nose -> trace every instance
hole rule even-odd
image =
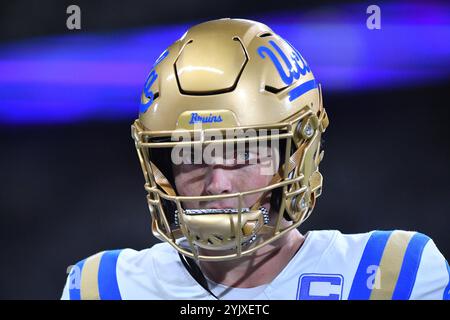
[[[205,190],[207,195],[219,195],[225,193],[232,193],[232,186],[229,175],[230,173],[225,169],[217,166],[213,166],[208,174],[206,178],[207,185]]]

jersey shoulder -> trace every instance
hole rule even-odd
[[[363,248],[360,255],[358,266],[355,272],[348,299],[442,299],[448,297],[448,291],[449,275],[447,262],[436,246],[431,238],[424,234],[416,231],[394,230],[385,231],[377,230],[368,233],[355,235],[340,235],[340,245],[347,245],[347,250],[351,250],[355,241]]]
[[[61,298],[69,300],[98,300],[141,299],[159,299],[167,288],[167,283],[180,283],[182,279],[187,279],[185,272],[180,272],[182,265],[176,250],[169,243],[157,243],[151,247],[140,251],[129,249],[110,250],[100,252],[80,261],[73,266],[70,272]],[[180,277],[180,279],[171,279],[171,277]]]
[[[71,267],[63,292],[62,299],[73,300],[81,300],[79,299],[93,300],[102,298],[106,299],[115,300],[120,299],[120,293],[117,284],[116,272],[118,259],[121,254],[124,250],[119,248],[118,250],[110,250],[99,252],[80,261]]]

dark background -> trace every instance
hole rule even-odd
[[[65,282],[67,266],[101,250],[130,247],[138,250],[150,246],[156,241],[150,233],[150,220],[143,187],[144,181],[130,134],[132,118],[113,121],[86,120],[68,124],[2,125],[0,129],[0,238],[2,245],[0,271],[0,299],[55,299],[60,297]],[[345,233],[366,232],[375,229],[397,229],[416,230],[431,236],[446,258],[450,256],[449,214],[450,200],[450,175],[448,167],[450,162],[449,93],[448,80],[404,88],[351,92],[327,92],[325,84],[324,100],[331,122],[325,136],[325,158],[320,167],[324,177],[324,191],[312,216],[300,229],[305,232],[311,229],[338,229]],[[277,8],[290,9],[318,5],[317,1],[303,1],[301,5],[291,1],[243,1],[209,2],[172,0],[160,2],[134,0],[121,2],[99,1],[18,1],[2,2],[0,6],[1,41],[8,42],[51,34],[65,34],[66,5],[74,3],[83,7],[83,30],[109,32],[122,28],[217,18],[227,16],[248,16],[273,11]],[[139,10],[151,6],[151,11]]]

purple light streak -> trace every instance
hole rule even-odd
[[[0,123],[42,123],[69,122],[93,119],[132,119],[137,115],[141,89],[154,61],[162,51],[185,32],[189,24],[117,32],[110,34],[88,34],[82,33],[56,37],[40,38],[0,45]],[[341,92],[360,90],[375,90],[424,85],[447,81],[450,77],[450,6],[431,2],[426,5],[420,5],[407,3],[381,4],[381,30],[367,30],[365,6],[353,5],[334,7],[324,7],[300,13],[293,12],[251,17],[267,24],[276,32],[291,42],[302,54],[308,62],[314,74],[325,90],[331,92]]]

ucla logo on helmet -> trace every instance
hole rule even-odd
[[[166,50],[159,56],[159,57],[155,62],[146,80],[143,91],[143,95],[148,99],[148,101],[144,103],[141,99],[140,109],[140,113],[145,113],[153,102],[154,98],[154,93],[150,90],[152,86],[158,77],[158,75],[155,70],[155,68],[160,62],[166,58],[170,51]]]
[[[257,51],[260,57],[264,59],[268,56],[276,68],[283,82],[288,86],[301,77],[311,73],[311,69],[298,51],[287,40],[286,42],[292,49],[289,57],[282,51],[275,41],[269,40],[270,47],[266,46],[262,46],[258,47]],[[293,94],[290,94],[290,99],[291,101],[300,96],[300,93],[304,93],[317,86],[314,80],[310,80],[313,82],[310,82],[300,90],[292,89],[297,91]],[[283,62],[288,72],[286,73],[282,65]],[[281,63],[280,61],[275,52],[281,57],[282,61]]]

